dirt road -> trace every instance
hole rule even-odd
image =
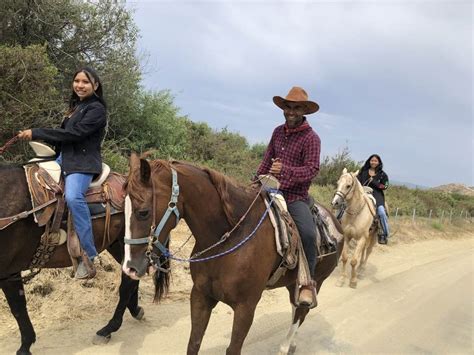
[[[366,275],[355,290],[346,286],[339,288],[335,286],[337,273],[331,276],[323,286],[319,296],[319,307],[311,312],[297,335],[297,354],[334,353],[452,353],[461,354],[473,352],[473,255],[474,247],[473,238],[457,240],[444,240],[440,239],[412,244],[400,244],[393,247],[378,247],[369,260]],[[90,343],[94,332],[106,323],[107,317],[86,321],[57,324],[39,333],[37,342],[32,348],[33,354],[185,354],[190,328],[190,315],[188,301],[174,301],[158,305],[144,304],[146,319],[140,322],[133,320],[127,313],[122,329],[113,336],[109,344],[102,346],[95,346]],[[275,354],[289,327],[291,312],[285,289],[265,292],[257,310],[255,320],[244,345],[243,354]],[[202,354],[223,354],[230,339],[232,312],[229,307],[219,304],[214,311],[202,347]],[[13,354],[18,345],[18,338],[0,339],[0,353]]]

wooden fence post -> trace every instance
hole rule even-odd
[[[429,218],[430,221],[432,216],[432,211],[430,208],[429,215],[428,219]]]
[[[398,218],[398,214],[399,208],[398,207],[396,208],[395,217]]]
[[[413,212],[412,221],[415,222],[415,218],[416,210],[414,207]]]

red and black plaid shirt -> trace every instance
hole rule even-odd
[[[284,124],[277,127],[274,131],[263,160],[258,169],[257,175],[267,174],[272,166],[272,159],[279,158],[282,164],[282,169],[278,178],[281,184],[280,188],[285,198],[288,203],[298,200],[308,199],[308,192],[312,179],[319,173],[320,159],[320,138],[310,126],[305,119],[301,125],[295,128],[291,129]]]

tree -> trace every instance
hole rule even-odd
[[[54,86],[57,74],[56,68],[50,63],[44,46],[34,45],[23,48],[19,46],[9,47],[1,45],[0,50],[0,91],[0,120],[1,124],[0,137],[0,142],[4,142],[15,135],[19,130],[35,126],[46,126],[51,125],[58,120],[58,114],[65,108]],[[21,157],[13,158],[19,151],[18,146],[10,151],[9,159],[17,160]]]
[[[315,183],[319,185],[336,185],[339,178],[344,168],[347,168],[347,170],[352,172],[360,169],[362,162],[357,162],[353,160],[350,156],[350,149],[346,146],[339,152],[335,156],[331,157],[326,156],[323,160],[320,165],[320,171],[318,175],[315,180]]]
[[[57,79],[54,84],[57,90],[65,97],[70,96],[72,75],[77,68],[84,65],[93,66],[101,75],[104,85],[106,98],[110,105],[111,132],[125,120],[133,115],[135,95],[139,93],[140,71],[139,62],[135,54],[138,31],[133,21],[131,12],[125,8],[125,1],[105,0],[94,2],[74,0],[4,0],[0,12],[0,36],[2,45],[26,47],[32,45],[44,45],[52,65],[57,68]]]

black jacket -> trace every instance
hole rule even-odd
[[[387,174],[381,169],[377,171],[375,176],[371,177],[368,169],[362,169],[359,173],[357,177],[361,184],[367,186],[371,187],[373,190],[373,195],[375,198],[377,203],[377,207],[381,205],[384,206],[385,202],[384,195],[383,191],[387,189],[389,185],[389,180]]]
[[[60,128],[40,128],[32,129],[32,140],[43,140],[55,146],[57,153],[62,153],[62,170],[65,175],[73,173],[87,173],[97,175],[101,173],[102,168],[101,149],[101,145],[107,123],[106,118],[106,110],[104,106],[96,97],[92,96],[79,104],[72,116],[63,120]]]

